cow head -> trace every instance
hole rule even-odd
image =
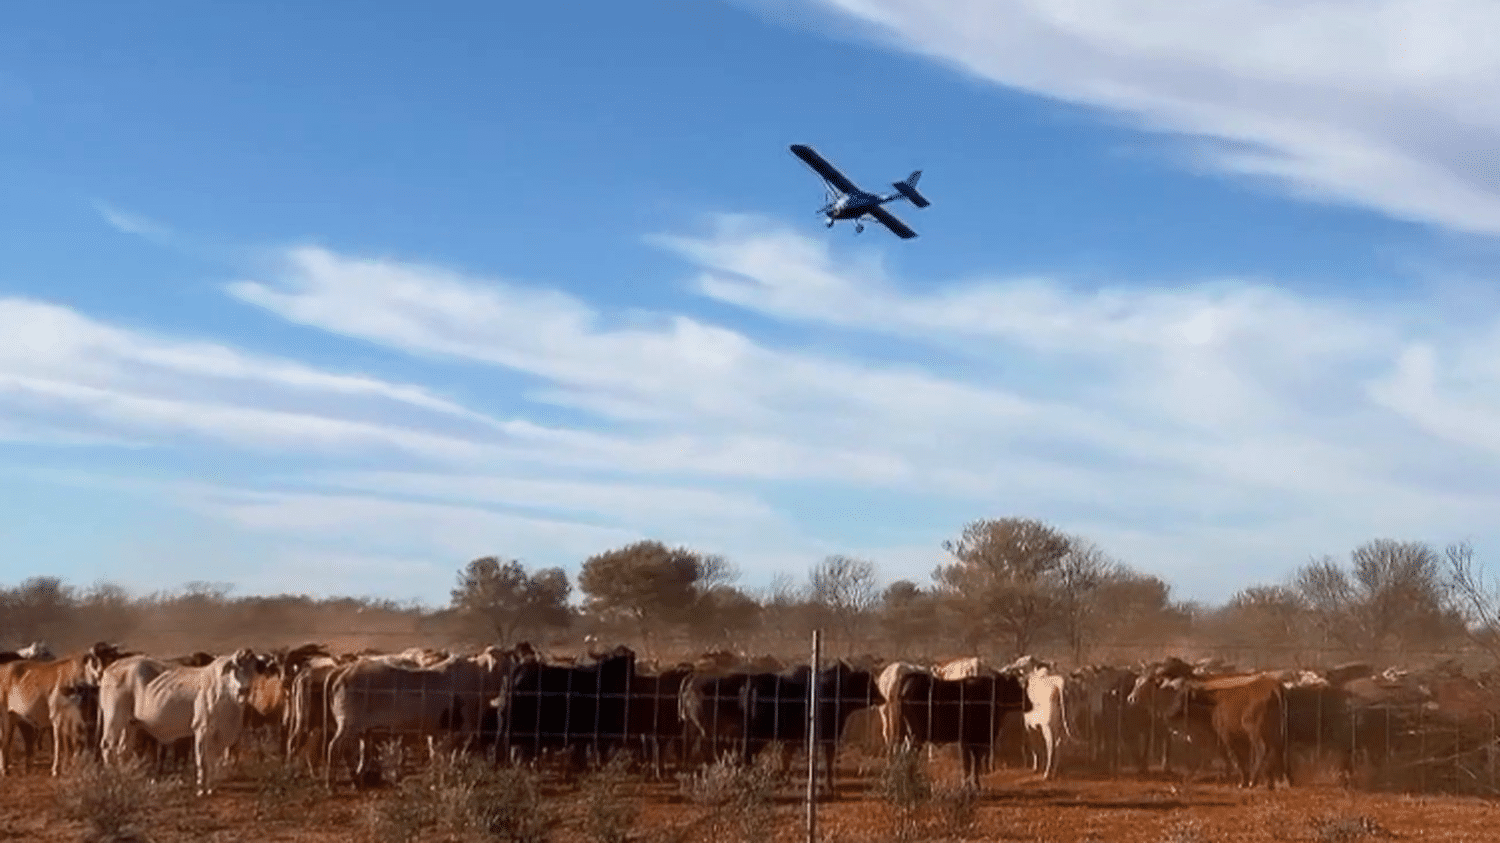
[[[241,648],[231,655],[223,657],[219,669],[222,681],[238,702],[245,703],[250,695],[258,664],[256,654],[248,648]]]
[[[21,658],[38,661],[53,661],[56,657],[45,642],[38,641],[25,646],[16,652]]]

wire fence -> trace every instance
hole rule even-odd
[[[274,735],[284,757],[337,785],[367,784],[388,773],[393,756],[413,761],[451,750],[473,753],[497,765],[529,765],[566,778],[620,753],[634,757],[642,775],[662,781],[720,759],[745,764],[774,743],[806,752],[809,806],[842,775],[878,762],[895,742],[954,747],[967,782],[996,767],[1039,767],[1046,748],[1037,745],[1045,712],[1030,705],[1026,677],[988,673],[946,680],[918,666],[885,689],[879,673],[838,660],[824,664],[817,635],[808,661],[772,673],[738,668],[649,670],[625,647],[567,664],[490,649],[477,654],[435,654],[423,667],[372,656],[336,663],[312,663],[254,680],[264,685],[285,682],[283,695],[251,693],[245,705],[261,716],[252,729]],[[1500,795],[1500,697],[1479,681],[1449,672],[1383,678],[1372,670],[1347,684],[1286,686],[1272,735],[1284,751],[1283,771],[1292,784],[1335,783],[1367,789]],[[1058,717],[1059,776],[1234,777],[1236,761],[1221,750],[1208,718],[1191,706],[1174,719],[1134,696],[1140,673],[1125,665],[1067,672]],[[97,719],[106,740],[142,718],[142,711],[101,706]],[[1252,669],[1276,665],[1245,662],[1228,650],[1220,657]],[[379,749],[390,744],[406,748],[399,756]],[[816,831],[815,811],[809,807],[808,834]],[[120,681],[107,670],[100,686]]]

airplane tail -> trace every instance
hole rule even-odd
[[[906,180],[893,183],[894,188],[914,205],[919,208],[925,208],[931,203],[916,190],[916,185],[923,171],[918,170],[911,173]]]

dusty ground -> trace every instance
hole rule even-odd
[[[987,776],[969,826],[957,810],[929,803],[909,826],[915,840],[1094,841],[1101,843],[1215,843],[1219,841],[1317,841],[1327,843],[1367,840],[1500,841],[1500,803],[1473,798],[1365,793],[1330,785],[1248,793],[1217,783],[1185,783],[1178,778],[1083,779],[1066,776],[1048,783],[1028,772],[1005,769]],[[80,797],[92,794],[92,813],[109,817],[128,815],[150,841],[256,841],[477,840],[501,838],[447,832],[430,824],[415,838],[404,835],[402,790],[389,788],[357,795],[343,790],[331,795],[310,780],[281,778],[248,764],[230,775],[217,795],[199,800],[177,779],[153,786],[141,782],[101,798],[99,781],[57,780],[39,772],[0,779],[0,840],[46,842],[83,840],[88,825],[76,818]],[[615,821],[616,827],[628,827],[631,840],[723,843],[803,840],[805,814],[796,785],[784,786],[759,822],[751,822],[687,801],[677,783],[648,784],[632,777],[602,810],[624,803],[639,806],[639,815]],[[899,828],[889,808],[872,793],[875,779],[847,766],[842,770],[838,799],[819,805],[820,839],[827,841],[891,841]],[[585,790],[548,782],[541,801],[558,819],[551,839],[561,841],[602,839],[589,817],[598,815],[600,801],[589,802]],[[938,781],[948,776],[940,764]]]

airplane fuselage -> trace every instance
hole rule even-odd
[[[829,220],[852,219],[857,219],[868,214],[872,209],[891,200],[888,198],[862,192],[843,195],[826,209],[826,214]]]

